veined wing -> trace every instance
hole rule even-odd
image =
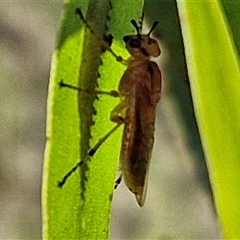
[[[152,103],[151,99],[152,93],[148,86],[141,83],[143,82],[139,81],[140,83],[133,88],[134,89],[131,93],[131,98],[127,98],[127,106],[125,120],[125,126],[123,134],[123,138],[121,154],[121,164],[125,182],[128,188],[135,194],[137,201],[140,206],[143,206],[146,194],[147,182],[147,175],[149,167],[153,145],[154,139],[154,127],[155,119],[156,103]]]

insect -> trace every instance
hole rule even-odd
[[[150,60],[151,57],[158,57],[161,52],[157,41],[149,36],[159,22],[154,22],[150,31],[146,34],[141,34],[138,26],[135,20],[130,20],[138,34],[124,36],[123,40],[127,49],[131,56],[128,60],[124,60],[116,55],[112,50],[108,43],[96,36],[102,46],[111,53],[117,60],[128,66],[119,83],[118,92],[114,91],[108,93],[96,90],[92,91],[93,94],[107,94],[120,97],[120,102],[111,112],[110,117],[111,121],[116,122],[116,126],[112,129],[98,141],[94,147],[89,150],[88,157],[92,157],[106,139],[123,123],[124,126],[120,156],[120,166],[122,173],[116,182],[116,187],[121,181],[122,174],[123,176],[126,186],[135,194],[138,205],[143,206],[145,200],[147,185],[147,177],[154,140],[154,130],[156,110],[156,105],[160,99],[161,85],[162,80],[161,73],[156,63]],[[82,163],[80,160],[64,177],[58,185],[62,187],[68,178]],[[96,35],[85,19],[79,8],[76,12],[85,25],[89,28],[93,35]],[[71,86],[61,82],[61,86],[72,88],[90,93],[90,91]]]

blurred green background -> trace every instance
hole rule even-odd
[[[212,201],[203,154],[195,121],[189,88],[175,1],[156,1],[146,0],[145,16],[150,25],[155,20],[160,21],[160,26],[154,34],[159,39],[162,50],[160,61],[164,82],[162,98],[157,110],[155,142],[149,177],[149,187],[146,202],[144,208],[139,208],[136,203],[134,197],[122,183],[115,192],[111,226],[111,239],[219,239],[220,236]],[[0,84],[0,122],[1,133],[0,156],[0,239],[41,239],[41,179],[45,138],[46,114],[46,106],[51,56],[54,49],[56,34],[60,21],[62,2],[4,2],[0,3],[0,49],[1,55]],[[159,12],[151,11],[158,4]]]

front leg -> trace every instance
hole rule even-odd
[[[76,9],[76,13],[80,18],[80,19],[86,26],[90,31],[94,37],[98,40],[99,44],[106,50],[109,51],[116,60],[116,61],[121,63],[122,64],[126,66],[128,65],[128,60],[124,60],[121,56],[119,56],[112,50],[111,46],[113,38],[113,36],[111,34],[102,38],[97,35],[87,21],[83,15],[81,9],[79,8]]]

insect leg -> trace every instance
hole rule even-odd
[[[122,178],[122,173],[121,173],[117,180],[116,179],[114,189],[116,189],[121,182]]]
[[[124,120],[125,116],[125,112],[126,106],[125,101],[123,101],[117,105],[111,112],[110,116],[110,120],[117,123],[125,121]]]
[[[125,101],[123,101],[117,105],[111,112],[110,116],[110,120],[117,123],[117,124],[125,122],[124,121],[125,116],[125,112],[126,106]],[[115,180],[115,184],[114,188],[115,190],[120,183],[121,183],[122,177],[122,173],[120,173],[120,174],[116,181]]]
[[[68,84],[64,83],[62,80],[59,82],[59,86],[62,87],[64,87],[79,91],[80,92],[84,92],[88,94],[92,94],[94,95],[103,94],[108,95],[112,97],[119,97],[119,93],[118,92],[114,90],[110,91],[104,91],[93,89],[85,89],[81,88]]]
[[[81,9],[79,8],[76,9],[76,14],[78,15],[80,19],[90,31],[92,34],[98,41],[103,48],[108,51],[113,55],[116,60],[124,65],[128,65],[128,61],[123,59],[122,57],[117,55],[110,47],[112,42],[113,37],[114,36],[110,35],[104,38],[99,37],[94,31],[89,24],[83,15]]]
[[[120,122],[107,133],[101,138],[98,141],[91,149],[89,149],[88,153],[85,159],[83,160],[86,160],[93,156],[103,143],[107,140],[109,136],[113,133],[120,127],[123,122]],[[70,176],[81,166],[84,161],[82,160],[78,162],[73,168],[69,170],[67,174],[66,173],[62,180],[58,182],[58,187],[61,188],[62,188],[65,183]]]

